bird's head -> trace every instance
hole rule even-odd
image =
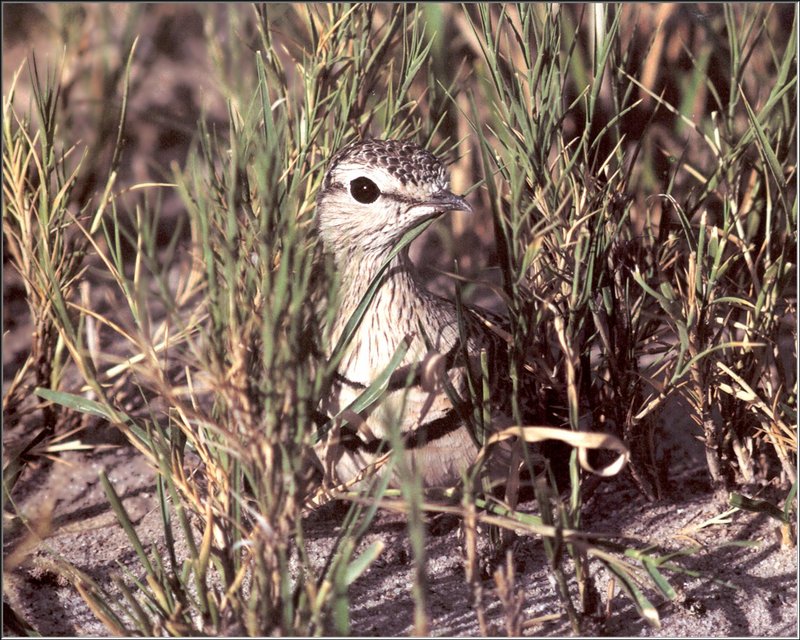
[[[473,211],[463,197],[454,195],[449,189],[446,168],[434,155],[412,142],[389,140],[366,140],[349,144],[334,155],[328,166],[317,200],[317,218],[320,234],[329,250],[388,252],[405,232],[425,220],[453,210]]]

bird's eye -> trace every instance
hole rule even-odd
[[[359,177],[351,181],[350,186],[350,192],[354,199],[363,204],[367,204],[375,202],[381,194],[380,190],[376,184],[371,180],[365,177]]]

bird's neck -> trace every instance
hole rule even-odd
[[[391,260],[381,279],[380,284],[361,322],[353,343],[361,343],[379,351],[387,351],[390,357],[403,337],[418,330],[418,310],[420,305],[430,294],[417,280],[416,271],[406,251],[402,251]],[[373,281],[378,275],[387,258],[385,253],[358,255],[353,253],[342,257],[337,266],[341,277],[340,293],[341,305],[334,325],[333,344],[337,342],[349,320],[367,293]],[[372,356],[381,359],[386,358],[386,353],[373,353]],[[376,341],[376,333],[385,339]],[[364,340],[370,334],[372,339]]]

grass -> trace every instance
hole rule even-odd
[[[146,549],[108,478],[101,482],[141,564],[137,574],[121,569],[112,589],[62,562],[61,570],[112,634],[223,634],[234,627],[250,635],[351,633],[349,588],[381,553],[380,545],[359,546],[379,508],[406,512],[414,566],[414,634],[428,635],[425,514],[448,512],[463,520],[465,567],[480,632],[488,629],[477,539],[488,534],[500,550],[511,530],[542,540],[563,610],[577,634],[601,608],[589,567],[602,566],[626,590],[641,616],[658,625],[658,612],[645,591],[676,597],[665,573],[683,571],[670,556],[581,530],[588,470],[627,459],[626,475],[651,498],[671,492],[669,452],[660,444],[667,404],[683,401],[704,444],[709,484],[720,495],[748,491],[756,479],[782,481],[787,502],[776,511],[790,517],[796,483],[796,353],[787,356],[796,314],[796,14],[788,7],[725,4],[704,7],[703,20],[687,26],[685,4],[656,10],[642,5],[433,5],[287,5],[201,9],[212,79],[226,105],[225,117],[201,117],[185,162],[173,161],[157,180],[124,183],[131,113],[147,62],[134,32],[148,12],[131,11],[98,83],[75,71],[77,89],[113,97],[113,107],[89,115],[98,132],[91,146],[79,140],[62,79],[80,35],[65,30],[66,61],[44,73],[32,59],[4,91],[3,222],[6,254],[23,281],[35,340],[4,394],[4,424],[25,434],[3,462],[7,524],[41,530],[14,509],[14,487],[30,462],[79,446],[74,435],[91,418],[118,427],[154,467],[165,539],[159,548]],[[518,430],[496,435],[530,440],[552,434],[574,445],[568,491],[559,495],[546,471],[535,484],[537,513],[520,511],[513,471],[502,501],[458,486],[439,499],[426,494],[410,471],[398,493],[376,478],[334,494],[352,505],[321,572],[308,557],[303,523],[317,488],[308,461],[319,423],[317,412],[344,344],[331,345],[326,330],[337,310],[337,279],[314,233],[315,198],[328,157],[351,138],[413,138],[450,159],[453,183],[472,187],[471,200],[486,212],[496,248],[495,296],[508,317],[509,377],[516,391],[524,374],[539,378],[541,412],[563,404],[563,432]],[[493,576],[509,633],[525,628],[511,558]],[[180,197],[180,224],[164,219],[164,193]],[[401,353],[359,401],[372,402],[400,360]],[[458,285],[459,298],[476,295],[475,272]],[[473,381],[474,405],[482,406],[486,372]],[[736,493],[736,506],[769,511],[769,507]],[[102,306],[100,292],[112,290],[125,307]],[[119,401],[122,388],[139,396],[133,405]],[[525,424],[514,392],[514,421]],[[42,429],[27,431],[37,411]],[[102,21],[106,8],[85,7]],[[520,449],[520,466],[533,464]]]

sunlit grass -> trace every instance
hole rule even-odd
[[[414,634],[427,635],[425,518],[432,513],[453,513],[463,520],[465,569],[481,634],[488,629],[477,539],[488,535],[502,557],[494,579],[509,633],[526,628],[504,531],[543,540],[558,597],[575,634],[600,605],[588,567],[599,563],[618,580],[648,623],[659,624],[650,593],[675,598],[665,573],[682,571],[668,556],[582,530],[583,480],[593,467],[629,461],[625,472],[649,497],[669,494],[673,486],[657,436],[669,401],[684,399],[705,445],[709,485],[721,493],[746,489],[758,475],[796,484],[796,379],[785,355],[796,316],[796,25],[781,25],[775,6],[712,6],[702,27],[727,45],[713,52],[699,35],[684,51],[688,71],[662,64],[678,57],[687,34],[664,24],[680,7],[665,8],[659,25],[642,6],[534,5],[293,5],[226,8],[228,39],[215,37],[216,6],[204,11],[212,72],[228,106],[226,128],[200,121],[189,158],[162,185],[116,183],[124,152],[126,109],[137,62],[133,36],[119,43],[118,67],[105,72],[119,82],[114,124],[97,144],[111,160],[99,168],[59,112],[61,72],[21,74],[3,100],[3,226],[10,262],[23,278],[36,338],[3,400],[4,417],[13,425],[37,409],[44,424],[4,461],[4,497],[11,502],[15,484],[33,455],[56,455],[82,415],[117,426],[155,469],[164,531],[163,551],[144,548],[109,479],[100,480],[140,562],[139,574],[120,571],[111,588],[64,564],[62,570],[101,621],[116,635],[217,635],[236,627],[251,635],[350,634],[348,589],[382,551],[379,545],[358,547],[379,507],[407,514],[413,559]],[[352,138],[413,138],[451,159],[453,181],[468,186],[491,224],[506,327],[494,329],[507,340],[512,419],[526,425],[519,392],[527,375],[537,379],[539,412],[563,432],[511,428],[486,442],[515,437],[532,443],[551,435],[573,446],[567,490],[559,494],[549,464],[543,473],[528,449],[519,446],[503,497],[477,492],[480,459],[465,484],[428,496],[410,471],[397,493],[368,472],[360,485],[320,492],[310,450],[329,417],[317,414],[345,344],[331,344],[326,330],[337,312],[337,281],[314,227],[315,198],[328,157]],[[322,572],[307,557],[303,517],[331,496],[352,505]],[[156,240],[161,189],[173,189],[181,197],[189,239],[179,225],[165,242]],[[110,311],[95,308],[88,261],[126,304]],[[484,403],[489,370],[471,380],[474,429],[485,427]],[[517,507],[520,471],[527,467],[534,479],[535,513]],[[400,352],[359,401],[373,402],[403,357]],[[15,99],[15,88],[25,81],[36,96],[30,112]],[[141,401],[131,410],[115,394],[122,387],[136,388]],[[103,174],[93,190],[74,191],[86,171]],[[739,496],[737,507],[769,510]],[[794,492],[775,513],[790,514]],[[66,370],[76,371],[80,384],[65,383]]]

